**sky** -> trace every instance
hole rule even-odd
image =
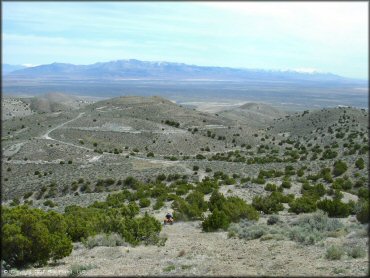
[[[187,2],[105,2],[2,2],[2,59],[3,63],[31,66],[56,62],[79,64],[89,64],[124,59],[177,62],[205,66],[218,66],[280,70],[288,70],[329,72],[348,77],[368,79],[368,2]]]

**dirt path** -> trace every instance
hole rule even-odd
[[[52,138],[49,135],[51,132],[62,127],[63,126],[80,118],[85,112],[80,112],[78,116],[57,126],[47,130],[48,131],[39,138],[43,139],[56,140]]]

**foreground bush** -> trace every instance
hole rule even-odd
[[[317,205],[318,208],[328,213],[329,217],[348,217],[350,213],[350,207],[349,205],[344,203],[337,199],[332,200],[326,199],[323,200],[318,202]]]
[[[346,173],[347,168],[348,168],[346,163],[341,160],[339,160],[334,163],[333,174],[335,176],[339,176],[343,174],[345,171]]]
[[[238,197],[233,196],[225,198],[222,194],[217,191],[212,193],[209,203],[209,207],[211,211],[217,209],[224,212],[231,222],[237,222],[241,219],[258,220],[259,216],[258,212],[251,206],[247,204],[244,200]]]
[[[359,210],[356,214],[356,218],[359,222],[363,224],[368,223],[369,223],[369,202],[367,201],[361,201],[363,202],[359,202]]]
[[[281,197],[279,197],[283,194],[278,194],[278,192],[274,192],[268,196],[262,197],[264,196],[255,196],[252,201],[252,205],[255,209],[259,211],[263,211],[266,214],[273,214],[283,210],[284,208]]]
[[[223,211],[220,211],[216,208],[202,223],[202,227],[203,231],[208,232],[217,231],[215,230],[222,229],[227,229],[230,223],[229,219]]]
[[[316,211],[317,207],[316,206],[316,199],[308,196],[303,196],[300,198],[298,198],[289,204],[290,207],[288,211],[291,212],[293,212],[297,214],[303,213],[307,213]]]
[[[3,213],[2,232],[2,258],[9,266],[21,267],[28,264],[45,265],[49,259],[57,260],[69,255],[72,250],[72,242],[66,234],[67,229],[67,225],[62,215],[55,212],[45,212],[39,209],[32,209],[25,206],[20,206],[13,208],[2,208]]]
[[[342,247],[334,245],[332,245],[327,249],[325,257],[329,260],[340,260],[343,255],[344,255],[344,251]]]
[[[212,213],[203,221],[202,226],[204,231],[214,231],[218,229],[227,229],[231,222],[237,222],[242,219],[257,220],[259,219],[259,215],[257,211],[251,206],[246,203],[243,199],[234,196],[225,198],[222,194],[217,191],[214,191],[211,196],[209,202],[209,208]]]
[[[243,220],[238,223],[231,224],[229,228],[229,236],[236,236],[244,239],[251,240],[261,238],[261,240],[276,239],[276,240],[289,239],[305,245],[311,245],[316,243],[330,235],[332,232],[343,228],[343,225],[336,219],[329,218],[326,214],[321,211],[314,214],[302,216],[290,225],[283,222],[276,221],[274,225],[256,224],[255,222]]]
[[[329,235],[330,232],[336,231],[342,228],[343,224],[336,219],[332,219],[327,216],[324,212],[318,211],[317,213],[310,215],[305,215],[300,217],[297,221],[293,223],[292,227],[288,233],[288,237],[292,240],[299,242],[303,244],[308,245],[314,244]]]
[[[83,241],[83,243],[86,247],[90,249],[95,247],[98,246],[107,246],[111,247],[118,246],[122,246],[127,245],[124,240],[120,235],[116,233],[111,233],[113,234],[100,234],[90,237]]]

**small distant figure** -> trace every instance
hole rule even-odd
[[[169,224],[171,224],[172,225],[174,220],[172,214],[168,212],[165,217],[164,221],[164,225]]]

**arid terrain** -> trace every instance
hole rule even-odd
[[[157,186],[141,189],[125,187],[130,176],[146,185],[159,181],[182,199],[214,178],[219,192],[226,197],[239,197],[258,211],[260,219],[243,224],[245,220],[233,222],[228,229],[206,232],[202,230],[202,221],[211,213],[207,208],[199,219],[175,219],[175,224],[163,226],[159,235],[164,244],[132,245],[123,241],[119,244],[91,244],[93,237],[81,242],[74,242],[72,254],[42,267],[12,268],[7,273],[30,276],[79,275],[96,276],[170,275],[191,276],[195,275],[216,276],[224,275],[255,276],[366,276],[368,272],[368,224],[360,223],[358,215],[362,204],[368,201],[368,110],[349,107],[326,108],[296,112],[283,110],[263,103],[250,102],[235,106],[224,103],[223,110],[214,106],[180,105],[161,97],[120,97],[98,101],[84,100],[59,94],[34,98],[5,97],[2,102],[2,205],[12,207],[22,204],[48,211],[64,212],[66,207],[73,205],[84,207],[106,200],[107,196],[129,190],[133,195],[145,192],[134,200],[140,207],[140,216],[146,212],[162,223],[165,213],[178,211],[173,197],[165,200],[162,206],[154,207],[160,196],[144,194]],[[337,228],[314,228],[322,233],[312,240],[293,235],[305,216],[315,218],[316,208],[324,200],[337,200],[346,207],[347,213],[319,217]],[[315,200],[314,209],[301,208],[299,201],[304,200],[308,191],[313,191],[320,187],[322,193]],[[280,201],[281,208],[269,210],[262,203],[269,204],[271,192],[279,192],[290,201]],[[329,250],[333,245],[341,249],[339,258],[330,257]],[[205,201],[210,201],[213,190],[203,192]],[[149,199],[149,205],[142,205],[142,198]],[[185,183],[189,185],[183,193],[180,187]],[[266,198],[258,203],[257,197]]]

